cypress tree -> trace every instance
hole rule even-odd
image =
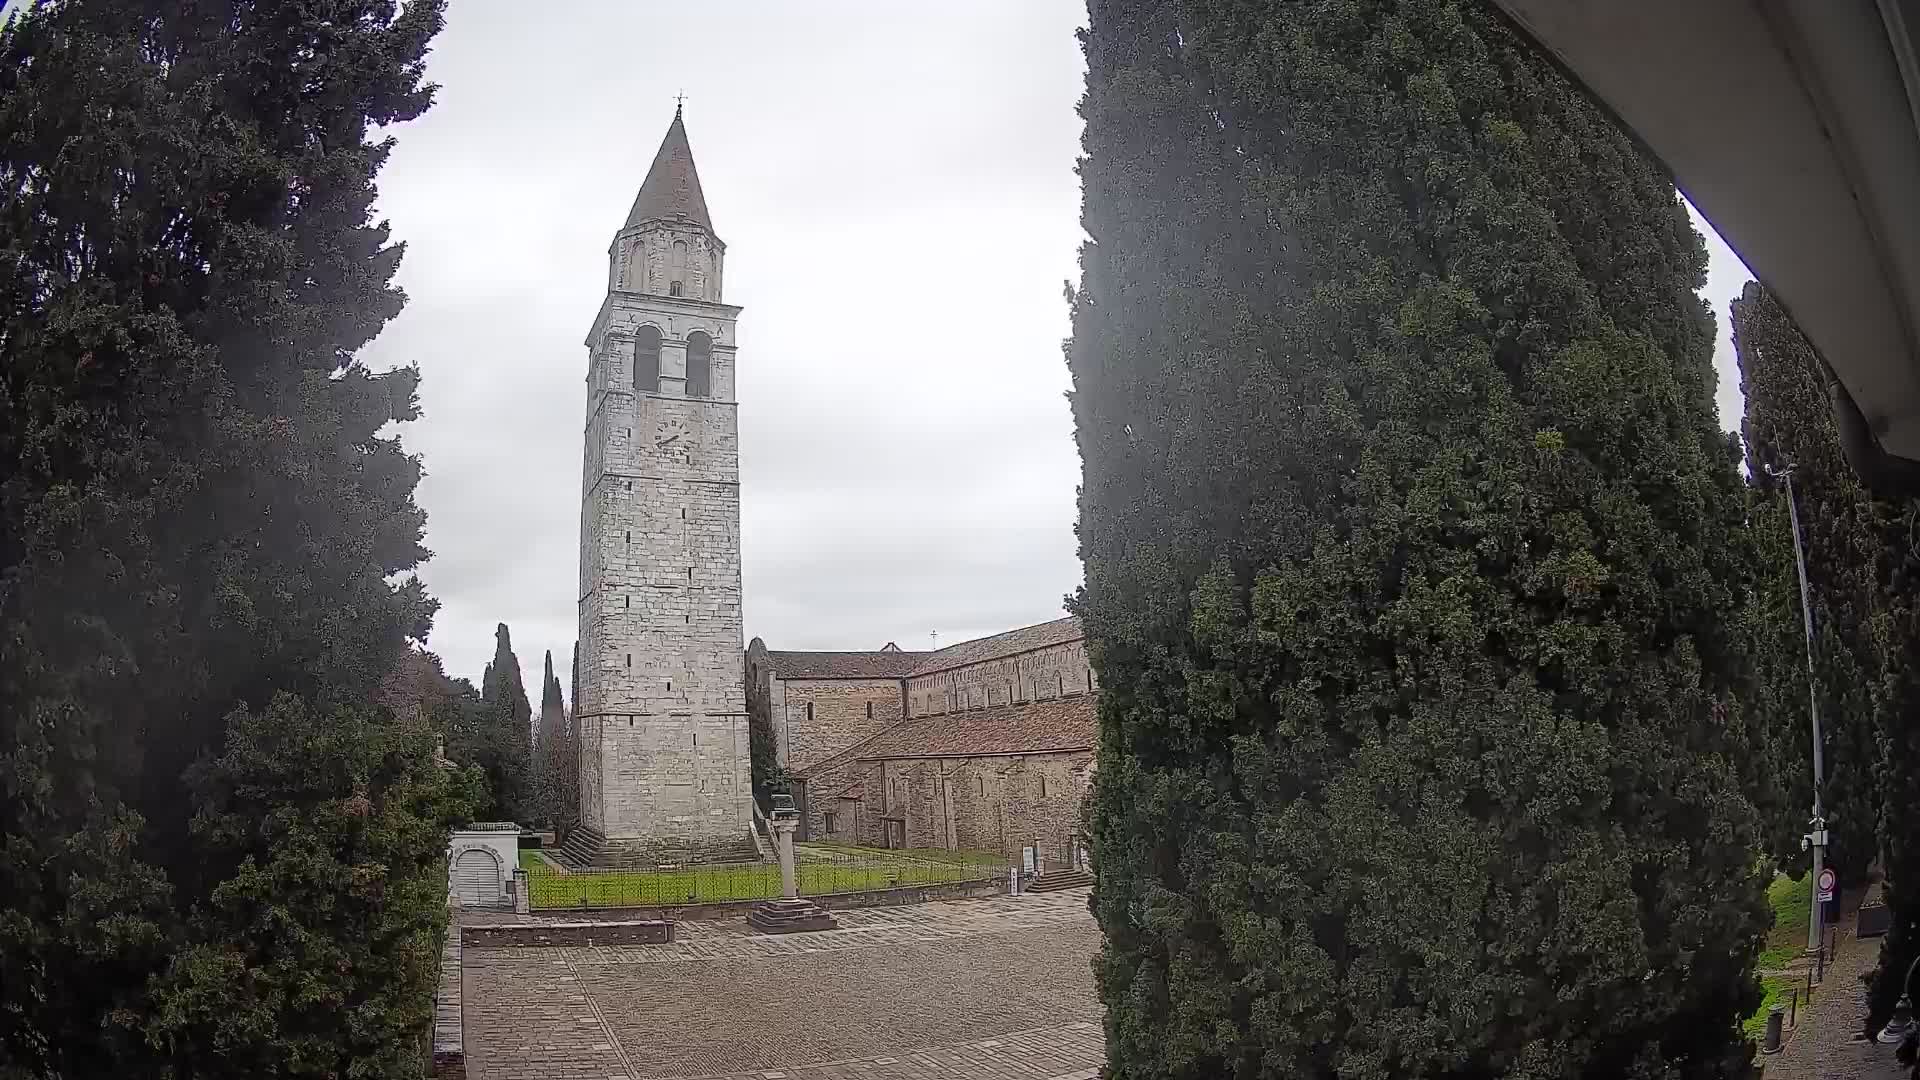
[[[532,710],[525,689],[519,661],[512,648],[509,627],[501,622],[496,629],[496,654],[487,667],[483,699],[502,707],[503,721],[519,734],[513,738],[530,747]]]
[[[430,741],[411,737],[371,699],[406,637],[423,638],[434,606],[410,572],[424,557],[417,463],[385,429],[417,416],[415,370],[373,373],[354,356],[404,304],[391,280],[402,252],[371,214],[375,177],[393,143],[369,132],[417,117],[432,101],[421,63],[443,16],[439,0],[297,4],[140,4],[105,0],[41,0],[0,29],[0,561],[0,938],[0,1062],[30,1076],[403,1075],[398,1039],[412,1045],[434,973],[405,948],[387,965],[353,964],[304,976],[264,963],[256,982],[215,986],[210,965],[246,966],[299,939],[308,958],[352,954],[355,938],[416,944],[445,917],[438,863],[456,806],[435,789]],[[326,833],[340,875],[291,881],[273,854],[284,841]],[[379,763],[341,751],[352,738],[384,749]],[[378,891],[393,908],[371,915],[363,898]]]
[[[520,663],[512,648],[509,627],[501,622],[496,628],[496,654],[488,668],[489,676],[486,698],[496,709],[500,719],[502,744],[509,746],[523,769],[531,765],[532,727],[532,710],[525,688]]]
[[[1707,258],[1668,177],[1480,4],[1445,0],[1094,0],[1086,33],[1084,250],[1068,356],[1084,477],[1079,530],[1086,582],[1075,601],[1101,678],[1099,770],[1091,801],[1110,1072],[1119,1077],[1545,1076],[1734,1077],[1752,1068],[1736,1023],[1759,999],[1750,969],[1765,924],[1754,817],[1737,764],[1752,742],[1738,693],[1751,678],[1741,620],[1752,587],[1737,450],[1713,413],[1712,317],[1698,297]]]
[[[534,750],[538,814],[540,819],[556,829],[564,827],[570,805],[574,801],[569,777],[571,753],[566,731],[566,710],[549,651],[544,658],[543,689],[538,738]]]
[[[1859,883],[1874,856],[1884,855],[1885,897],[1893,917],[1872,982],[1866,1031],[1883,1025],[1902,991],[1905,973],[1920,950],[1920,848],[1912,815],[1920,803],[1920,727],[1910,720],[1920,713],[1920,614],[1914,602],[1920,580],[1920,500],[1872,498],[1861,488],[1843,456],[1827,401],[1819,359],[1782,307],[1756,283],[1749,283],[1733,307],[1734,340],[1743,376],[1750,477],[1764,492],[1770,517],[1760,527],[1780,535],[1768,559],[1776,577],[1792,581],[1790,537],[1782,489],[1767,467],[1792,462],[1816,626],[1816,666],[1821,697],[1831,862],[1846,884]],[[1768,619],[1779,626],[1794,619],[1793,630],[1771,655],[1769,682],[1793,684],[1771,726],[1790,749],[1782,788],[1793,793],[1784,830],[1795,861],[1810,799],[1810,757],[1804,657],[1796,591],[1790,607]]]
[[[495,820],[514,821],[531,820],[538,815],[538,775],[534,768],[530,706],[507,625],[501,622],[496,629],[496,653],[486,668],[478,698],[467,696],[453,706],[444,721],[457,727],[460,737],[449,736],[449,752],[457,760],[479,765],[485,774],[490,804],[486,814]]]
[[[1907,986],[1907,972],[1920,957],[1920,830],[1915,821],[1916,808],[1920,808],[1920,725],[1912,719],[1920,714],[1920,547],[1911,539],[1920,535],[1920,501],[1906,500],[1895,513],[1885,514],[1880,566],[1887,602],[1874,621],[1874,637],[1882,663],[1876,686],[1879,710],[1877,785],[1880,796],[1879,825],[1884,857],[1884,897],[1893,918],[1870,982],[1869,1010],[1862,1028],[1871,1035],[1886,1023]],[[1910,1071],[1920,1077],[1920,1064]]]
[[[1753,751],[1739,763],[1748,797],[1755,807],[1764,850],[1776,867],[1797,875],[1808,863],[1800,843],[1806,831],[1812,799],[1806,648],[1788,510],[1781,494],[1757,487],[1752,490],[1748,519],[1757,573],[1750,602],[1738,624],[1756,667],[1755,677],[1744,699]]]
[[[1873,635],[1874,612],[1885,603],[1878,583],[1881,540],[1880,511],[1864,492],[1842,454],[1817,357],[1783,309],[1756,283],[1749,283],[1732,306],[1733,335],[1747,407],[1743,424],[1750,481],[1766,507],[1754,520],[1759,528],[1778,531],[1780,539],[1768,545],[1772,586],[1764,592],[1767,648],[1760,666],[1770,684],[1768,713],[1760,718],[1789,752],[1782,761],[1781,789],[1791,793],[1782,863],[1806,863],[1798,848],[1811,805],[1811,743],[1805,637],[1784,482],[1775,472],[1791,464],[1815,629],[1815,669],[1824,739],[1825,806],[1832,839],[1828,860],[1848,887],[1862,882],[1878,849],[1877,706],[1873,691],[1879,666]]]
[[[564,736],[565,720],[565,708],[560,687],[555,674],[550,650],[544,656],[543,688],[540,734],[543,743],[557,747]]]

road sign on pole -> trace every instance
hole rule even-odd
[[[1817,901],[1822,903],[1832,901],[1835,895],[1836,879],[1835,873],[1831,867],[1821,868],[1816,883]]]

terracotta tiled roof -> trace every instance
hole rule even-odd
[[[948,670],[1081,639],[1083,634],[1077,617],[1068,617],[955,644],[936,651],[900,651],[897,646],[876,651],[769,651],[767,655],[775,673],[781,678],[804,679],[851,679],[896,678]]]
[[[1083,694],[1046,700],[947,713],[907,721],[885,730],[838,756],[859,761],[907,758],[973,756],[1056,752],[1091,749],[1096,740],[1095,695]]]
[[[923,658],[911,674],[920,675],[973,664],[1081,639],[1084,635],[1077,617],[1070,616],[1055,620],[960,643],[929,653],[908,654]]]
[[[883,679],[904,677],[912,671],[918,661],[931,654],[924,652],[912,653],[895,650],[842,652],[826,651],[768,651],[767,656],[773,672],[782,679]]]
[[[668,219],[689,220],[713,232],[681,115],[678,109],[635,200],[626,223],[630,227],[649,220]]]

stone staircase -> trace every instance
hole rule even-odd
[[[1046,893],[1073,888],[1090,887],[1094,881],[1093,875],[1088,871],[1068,867],[1064,868],[1050,868],[1037,875],[1027,886],[1025,891],[1032,893]]]
[[[764,933],[779,934],[837,929],[838,925],[832,914],[809,898],[787,898],[761,903],[749,911],[747,921],[750,926]]]

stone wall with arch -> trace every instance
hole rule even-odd
[[[674,296],[714,302],[720,301],[724,244],[701,227],[687,222],[649,221],[622,232],[617,240],[612,285],[613,289],[660,296]]]
[[[462,908],[498,909],[511,907],[509,881],[518,864],[519,825],[509,822],[475,823],[451,834],[448,851],[449,896]]]

